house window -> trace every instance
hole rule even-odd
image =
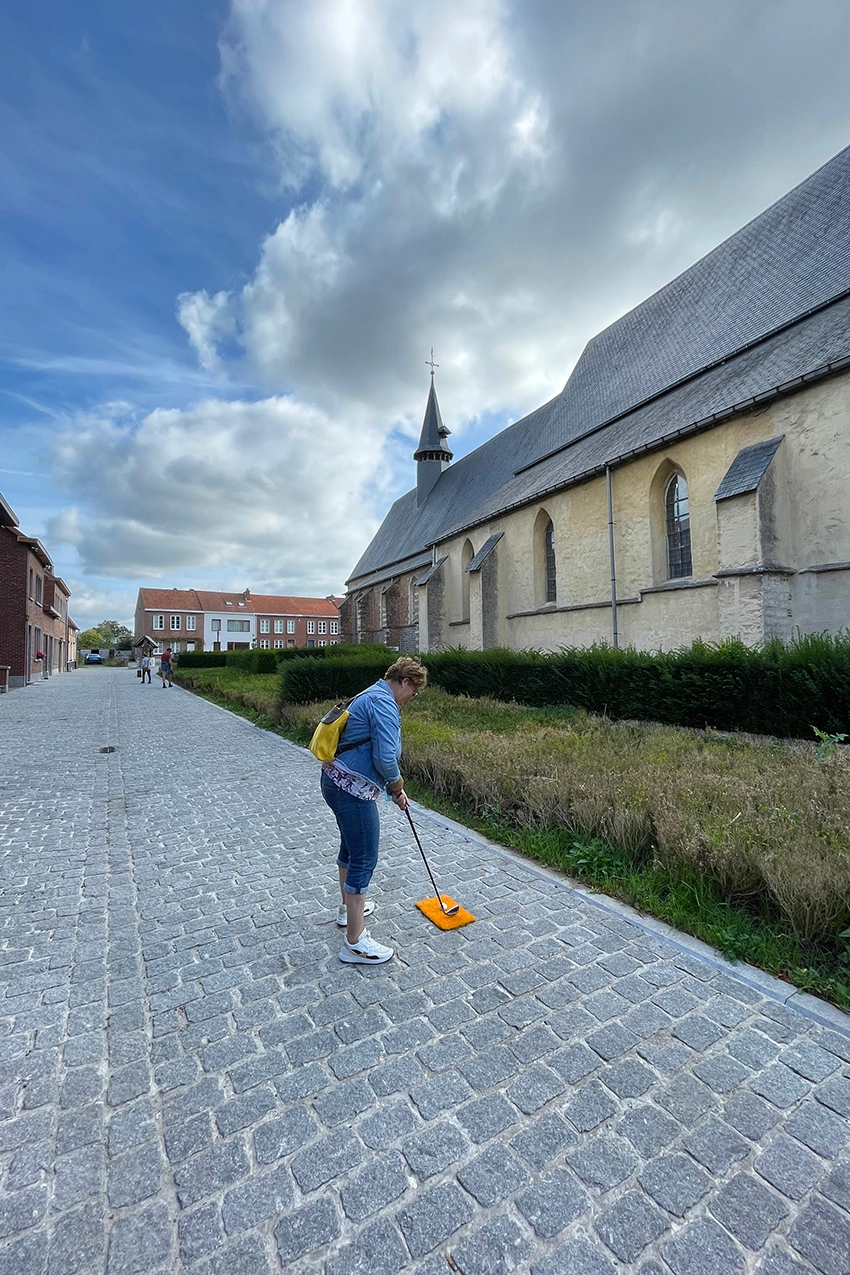
[[[187,631],[196,631],[196,616],[186,616],[186,627]]]
[[[285,645],[284,639],[280,638],[275,638],[274,641],[274,648],[277,649],[283,648]]]
[[[288,648],[291,647],[295,647],[296,643],[294,639],[288,639],[286,644]]]
[[[158,655],[163,655],[164,647],[161,641],[154,646],[153,650],[153,654]]]
[[[327,631],[327,622],[319,619],[317,630],[319,634],[325,634]]]
[[[163,630],[165,627],[164,615],[158,614],[153,616],[153,630]]]
[[[294,634],[296,630],[295,620],[290,619],[286,621],[286,632],[289,634]]]
[[[322,639],[318,639],[318,646],[321,647],[325,647],[327,644],[326,640]]]
[[[260,633],[270,633],[270,619],[261,619],[259,623]]]
[[[545,594],[546,603],[556,602],[557,598],[556,566],[555,551],[555,539],[553,523],[550,519],[544,531]]]
[[[174,654],[179,654],[181,650],[181,643],[178,641],[174,641],[176,642],[171,643],[171,649]]]
[[[339,622],[334,620],[330,621],[330,634],[335,635],[339,633]]]
[[[311,640],[313,639],[307,641],[306,646],[309,648],[314,648],[315,646],[315,640]]]
[[[37,603],[42,603],[43,599],[43,579],[40,575],[36,575],[35,583],[36,595],[35,599]]]
[[[170,615],[170,631],[179,631],[181,628],[181,615]]]
[[[250,632],[251,624],[249,620],[235,619],[227,619],[227,632]]]
[[[311,634],[315,633],[315,621],[311,620],[307,620],[307,633]]]
[[[32,566],[29,569],[29,578],[28,597],[33,600],[34,592],[34,572]]]
[[[380,595],[379,612],[379,624],[381,628],[386,628],[387,624],[387,598],[386,591],[382,591]]]
[[[284,633],[284,621],[281,619],[274,619],[274,633]]]
[[[195,642],[186,642],[186,649],[187,653],[190,652],[194,652],[196,648]]]
[[[668,578],[673,579],[688,577],[692,574],[692,566],[688,488],[684,475],[674,473],[667,486],[665,496],[665,508],[668,568]]]
[[[264,638],[259,640],[259,645],[260,649],[270,649],[270,639]]]
[[[213,619],[211,622],[211,631],[220,633],[221,627],[221,619]]]

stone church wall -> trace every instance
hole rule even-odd
[[[843,375],[613,469],[612,484],[620,644],[645,649],[670,649],[700,638],[713,642],[736,634],[752,644],[775,634],[788,641],[795,633],[850,627],[850,526],[846,495],[850,482],[850,379]],[[599,477],[492,521],[437,547],[447,558],[444,587],[452,607],[451,619],[443,623],[435,644],[449,646],[503,645],[547,649],[612,641],[606,483]],[[688,581],[668,581],[663,497],[668,480],[678,471],[688,482],[693,573]],[[757,490],[715,503],[714,493],[741,448],[781,435],[785,436]],[[461,621],[463,547],[468,541],[475,552],[497,530],[505,534],[481,572],[479,624]],[[558,602],[547,604],[541,600],[535,538],[550,519],[555,530]],[[805,574],[809,567],[827,563],[831,570]],[[832,569],[843,561],[847,570]]]

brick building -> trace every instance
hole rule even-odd
[[[156,644],[157,654],[170,645],[175,653],[199,650],[279,649],[298,646],[317,647],[337,644],[340,640],[339,612],[335,599],[252,594],[249,589],[236,593],[195,590],[141,588],[138,594],[135,618],[135,638],[150,637]]]
[[[76,628],[68,613],[69,589],[62,579],[54,575],[51,558],[39,540],[21,532],[16,515],[0,495],[0,666],[8,667],[8,687],[21,687],[36,679],[65,671],[72,666],[76,651]]]

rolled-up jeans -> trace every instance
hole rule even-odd
[[[321,789],[324,800],[334,813],[340,834],[340,849],[337,860],[338,866],[347,869],[343,892],[354,894],[364,893],[367,889],[377,862],[380,830],[380,822],[376,801],[358,798],[338,787],[323,771],[321,777]]]

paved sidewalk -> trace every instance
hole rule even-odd
[[[542,1275],[848,1274],[850,1264],[850,1037],[836,1013],[832,1029],[756,987],[473,837],[423,815],[420,825],[440,883],[480,917],[469,928],[442,934],[412,906],[430,890],[409,831],[394,808],[383,809],[384,852],[375,880],[375,935],[398,945],[398,958],[378,969],[342,966],[337,959],[334,822],[318,795],[317,764],[306,753],[176,688],[169,695],[121,670],[90,668],[0,697],[0,1159],[0,1275],[174,1275],[320,1275],[500,1275],[511,1270]]]

